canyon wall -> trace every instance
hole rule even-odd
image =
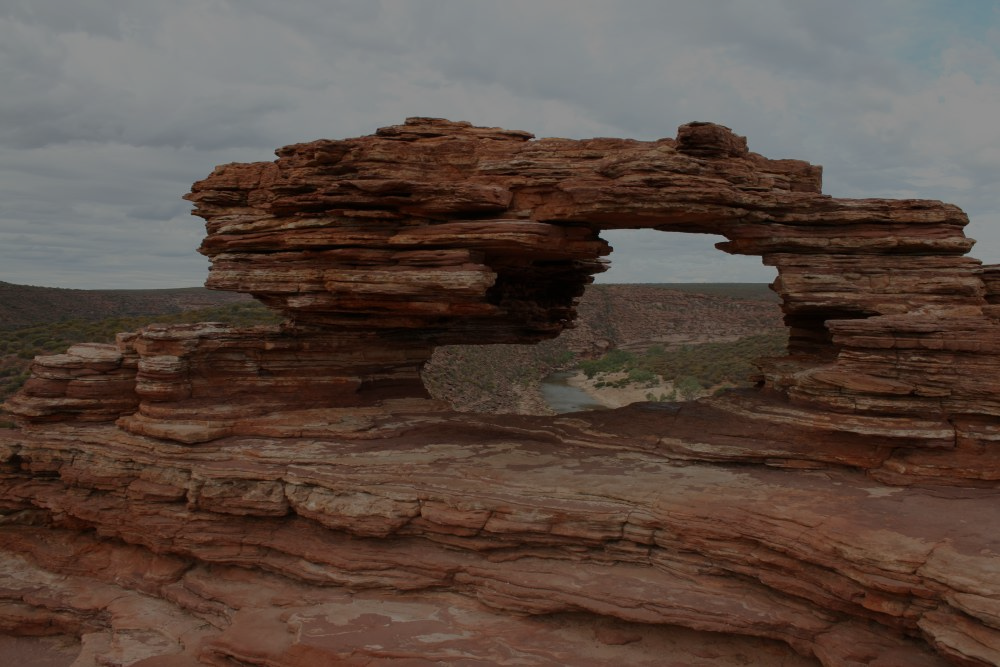
[[[116,664],[369,664],[463,660],[492,664],[655,664],[680,627],[705,634],[696,643],[751,641],[732,650],[761,664],[914,665],[1000,663],[998,501],[1000,414],[997,271],[969,257],[962,210],[933,200],[836,199],[820,192],[821,168],[796,160],[771,160],[749,151],[745,139],[718,125],[692,122],[662,141],[538,139],[526,133],[416,117],[367,137],[280,148],[276,162],[222,165],[188,194],[209,232],[200,250],[212,260],[207,287],[248,293],[286,316],[282,326],[238,330],[218,325],[158,326],[119,336],[117,346],[76,346],[63,355],[36,359],[33,379],[5,405],[21,429],[1,433],[4,593],[0,627],[19,633],[65,632],[86,637],[85,654]],[[725,252],[756,255],[779,272],[774,284],[790,335],[787,355],[761,361],[760,386],[680,405],[651,404],[555,418],[456,414],[427,394],[419,373],[436,345],[540,342],[572,326],[577,301],[610,250],[600,231],[633,228],[720,234]]]

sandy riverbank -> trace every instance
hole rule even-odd
[[[597,402],[609,408],[617,408],[638,402],[649,401],[651,395],[656,399],[665,396],[670,396],[674,390],[673,383],[668,381],[661,381],[652,386],[646,385],[631,385],[621,388],[605,386],[601,387],[595,386],[600,382],[613,382],[625,377],[625,373],[615,373],[603,375],[599,378],[588,379],[582,371],[566,379],[567,384],[585,392]]]

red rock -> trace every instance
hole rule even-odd
[[[83,346],[36,360],[33,379],[6,406],[24,428],[0,432],[0,629],[25,633],[48,629],[85,636],[83,664],[364,664],[475,661],[493,664],[661,664],[679,626],[697,634],[681,658],[697,665],[755,660],[764,664],[886,665],[997,664],[1000,659],[998,492],[1000,423],[998,270],[968,257],[962,210],[941,202],[836,199],[820,193],[820,169],[801,161],[764,159],[725,127],[697,122],[680,128],[677,141],[533,139],[526,133],[418,117],[367,137],[285,146],[275,162],[221,166],[188,195],[209,231],[201,249],[212,261],[209,286],[248,292],[287,317],[282,327],[235,329],[212,323],[146,329],[120,337],[116,346]],[[791,335],[786,357],[761,361],[761,387],[680,405],[642,404],[612,411],[545,418],[456,414],[427,396],[419,372],[436,345],[536,342],[571,327],[583,288],[604,265],[603,229],[644,228],[724,234],[723,251],[759,255],[780,274],[774,285]]]
[[[8,400],[4,407],[24,423],[39,423],[71,420],[90,421],[112,421],[120,416],[133,413],[139,403],[135,393],[135,356],[112,345],[94,344],[79,344],[71,347],[65,354],[36,357],[32,366],[32,375],[19,394]]]
[[[109,560],[90,537],[79,545],[65,533],[59,555],[32,528],[0,528],[6,550],[40,559],[48,570],[115,579],[147,592],[163,597],[190,562],[224,564],[273,572],[318,588],[298,596],[323,595],[323,584],[378,591],[383,604],[433,603],[434,592],[450,586],[500,612],[547,614],[572,612],[656,625],[681,625],[707,631],[780,639],[831,664],[843,664],[860,641],[872,657],[898,653],[934,665],[919,639],[925,636],[958,652],[968,643],[953,625],[942,625],[936,612],[959,613],[972,620],[963,632],[989,645],[996,640],[994,590],[996,540],[978,527],[997,521],[994,491],[938,491],[885,487],[856,473],[724,468],[706,464],[681,465],[657,453],[600,448],[614,438],[577,418],[561,418],[562,443],[518,442],[520,431],[540,433],[550,419],[521,417],[516,424],[480,422],[478,433],[467,430],[476,420],[465,415],[390,439],[373,448],[371,441],[283,440],[268,446],[255,438],[193,448],[146,441],[104,425],[22,444],[18,455],[32,459],[45,451],[59,477],[33,488],[6,477],[7,502],[40,504],[65,523],[94,526],[108,549],[124,543],[137,545]],[[189,614],[208,603],[169,594]],[[265,624],[274,633],[287,613],[275,612]],[[262,604],[228,600],[224,607],[242,609]],[[172,477],[185,493],[163,493]],[[957,524],[955,516],[977,516],[976,524]],[[216,626],[243,625],[231,614]],[[882,625],[881,633],[862,629],[867,622]]]

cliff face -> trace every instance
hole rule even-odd
[[[338,659],[358,664],[473,659],[502,664],[586,664],[582,641],[598,642],[601,660],[655,664],[670,626],[778,642],[823,665],[1000,663],[998,501],[1000,401],[996,271],[969,257],[963,212],[939,201],[839,200],[820,193],[820,169],[799,160],[770,160],[748,151],[744,139],[717,125],[692,123],[661,141],[532,139],[528,134],[419,117],[364,138],[286,146],[275,162],[221,166],[188,195],[209,230],[201,250],[213,262],[207,286],[250,293],[288,318],[282,327],[242,330],[213,325],[154,327],[120,336],[117,346],[82,346],[36,361],[35,376],[6,406],[23,428],[1,435],[6,627],[21,632],[62,631],[92,636],[94,658],[133,665],[139,657],[169,656],[170,663],[303,665]],[[555,336],[573,322],[577,300],[609,251],[599,232],[623,227],[721,234],[726,252],[759,255],[779,272],[774,285],[791,336],[787,356],[763,361],[761,387],[682,405],[636,405],[614,411],[550,418],[456,414],[428,396],[418,374],[436,345],[534,342]],[[755,644],[750,651],[773,655],[777,645]],[[157,611],[136,616],[141,603]]]

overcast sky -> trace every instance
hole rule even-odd
[[[619,136],[648,140],[675,135],[677,126],[691,120],[717,121],[748,137],[750,149],[772,158],[799,158],[825,166],[825,192],[840,197],[915,197],[946,200],[964,208],[973,220],[966,233],[979,241],[971,255],[1000,264],[1000,3],[988,0],[180,0],[0,0],[0,281],[78,288],[161,288],[203,284],[208,263],[195,252],[204,229],[181,196],[220,163],[273,159],[273,149],[295,142],[365,135],[411,116],[434,116],[561,137]],[[648,232],[621,232],[607,236],[615,248],[605,282],[770,281],[775,273],[757,258],[732,257],[712,248],[717,238]]]

